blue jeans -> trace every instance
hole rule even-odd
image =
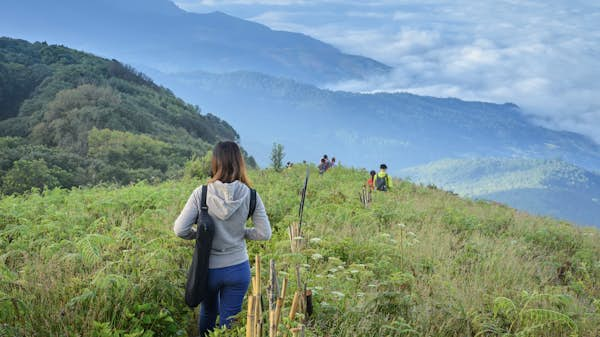
[[[243,299],[248,289],[251,277],[249,260],[239,264],[223,268],[209,269],[208,274],[208,281],[209,295],[201,304],[199,319],[199,331],[201,337],[205,336],[209,331],[214,329],[216,323],[217,313],[220,318],[220,326],[226,326],[229,328],[235,315],[241,312]]]

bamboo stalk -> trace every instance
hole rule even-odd
[[[277,300],[275,312],[274,311],[273,318],[274,322],[273,323],[273,333],[272,337],[276,337],[277,335],[279,324],[280,322],[281,312],[283,304],[283,298],[278,298]]]
[[[260,319],[257,325],[257,332],[256,337],[262,337],[263,335],[263,324],[262,319]]]
[[[267,289],[269,298],[269,307],[270,311],[274,311],[275,309],[276,301],[278,294],[277,274],[276,273],[275,262],[272,258],[270,261],[270,269],[269,274],[270,278],[269,281],[269,285]]]
[[[253,329],[254,333],[253,337],[261,337],[262,335],[262,308],[260,296],[254,296],[256,305],[255,306],[255,314],[254,327]]]
[[[261,285],[261,260],[260,255],[255,255],[255,274],[253,278],[252,277],[253,292],[252,296],[248,296],[253,300],[252,313],[251,329],[252,334],[250,337],[262,337],[262,314],[261,291],[262,293]]]
[[[297,309],[298,308],[299,296],[300,295],[298,291],[297,290],[294,294],[294,295],[290,311],[289,316],[290,321],[294,320]]]
[[[275,262],[272,258],[270,261],[270,271],[269,273],[270,277],[268,289],[269,303],[269,337],[275,337],[277,329],[276,322],[277,321],[275,316],[277,307],[278,291],[277,286],[277,278],[275,266]]]
[[[285,277],[282,282],[281,293],[279,297],[277,298],[276,303],[276,307],[274,315],[274,321],[275,319],[274,327],[275,325],[274,332],[274,336],[276,337],[277,335],[278,329],[281,319],[282,309],[284,305],[285,298],[287,290],[287,285],[288,281]]]
[[[280,297],[281,299],[285,299],[285,295],[286,295],[288,281],[287,278],[284,278],[282,284],[281,293]]]
[[[256,282],[254,295],[260,295],[261,293],[261,260],[260,255],[256,255],[255,260],[255,271],[256,269],[255,278],[255,282]]]
[[[255,297],[253,296],[248,296],[248,309],[247,313],[246,332],[246,337],[254,337],[254,333],[253,329],[255,324],[254,323],[254,314],[255,310],[254,308],[255,304],[254,301]]]
[[[306,284],[303,284],[303,287],[301,291],[301,300],[302,298],[300,309],[302,313],[306,314],[307,304],[307,288]]]
[[[298,223],[292,223],[289,227],[288,233],[289,231],[291,249],[293,253],[295,253],[300,252],[303,246],[303,239],[301,230]]]
[[[300,265],[296,265],[295,269],[296,275],[296,281],[298,289],[300,289],[302,288],[301,277],[300,269]]]

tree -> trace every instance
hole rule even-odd
[[[203,157],[194,156],[191,160],[185,163],[184,170],[184,176],[190,178],[204,178],[212,176],[211,162],[212,164],[212,151],[208,151]]]
[[[59,169],[53,169],[49,168],[43,159],[35,160],[27,160],[21,159],[13,163],[13,167],[8,171],[2,179],[2,192],[5,194],[22,193],[28,191],[33,187],[36,187],[41,189],[45,187],[52,188],[59,186],[60,182],[56,175],[66,174],[66,172]]]
[[[271,161],[273,169],[278,172],[282,170],[283,166],[283,159],[285,155],[284,150],[283,144],[273,143],[273,146],[271,154]]]

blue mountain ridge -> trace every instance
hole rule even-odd
[[[419,165],[449,157],[473,157],[484,156],[562,159],[588,169],[600,168],[600,146],[586,137],[575,133],[552,130],[533,124],[514,103],[498,104],[478,102],[469,102],[454,98],[436,98],[403,93],[363,94],[328,90],[291,80],[250,72],[238,72],[219,74],[201,72],[176,74],[148,73],[152,76],[187,100],[200,105],[207,111],[217,113],[234,126],[249,149],[262,165],[266,164],[273,139],[287,146],[289,158],[293,160],[314,160],[321,155],[334,150],[345,164],[362,167],[374,167],[385,161],[394,173],[401,168]]]
[[[446,190],[451,190],[464,196],[480,199],[494,200],[531,213],[551,216],[572,221],[582,225],[593,225],[600,228],[600,174],[592,172],[559,160],[553,160],[518,158],[461,158],[457,159],[446,159],[402,170],[400,175],[422,184],[434,184]]]
[[[309,83],[322,83],[361,78],[388,72],[392,68],[372,59],[342,53],[337,48],[303,34],[273,30],[263,25],[218,12],[202,14],[186,12],[167,0],[126,0],[96,0],[90,1],[68,0],[49,1],[41,0],[4,0],[0,14],[0,35],[68,45],[72,48],[83,49],[105,57],[116,58],[131,64],[141,65],[169,72],[174,71],[208,70],[217,72],[239,70],[248,70],[297,79]]]

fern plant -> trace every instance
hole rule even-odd
[[[488,325],[486,328],[479,332],[476,336],[484,336],[491,333],[498,335],[507,337],[562,336],[570,336],[575,337],[579,335],[578,327],[572,318],[559,310],[567,308],[571,304],[572,298],[566,295],[558,294],[536,293],[530,293],[523,291],[521,295],[522,304],[518,305],[512,300],[506,297],[495,297],[493,304],[493,315],[496,320],[497,324]],[[552,309],[537,307],[532,306],[536,303],[540,304],[545,302],[554,308]]]

